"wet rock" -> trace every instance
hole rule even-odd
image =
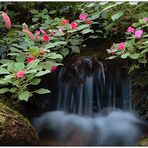
[[[137,145],[140,146],[148,146],[148,137],[144,137],[146,138],[143,138],[139,141]]]
[[[17,112],[13,110],[7,106],[3,103],[0,102],[0,145],[11,145],[15,146],[20,145],[24,146],[25,145],[38,145],[39,141],[38,135],[37,134],[35,130],[31,125],[29,121],[20,114]]]

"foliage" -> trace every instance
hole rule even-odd
[[[113,55],[108,58],[109,59],[113,59],[117,57],[119,57],[123,59],[127,59],[128,58],[136,61],[140,63],[146,64],[147,62],[148,43],[147,38],[148,37],[147,32],[148,22],[147,18],[142,18],[144,19],[141,19],[137,22],[128,27],[127,32],[125,32],[125,41],[122,42],[117,44],[113,44],[111,48],[111,49],[106,50]],[[133,65],[131,69],[130,67],[130,72],[133,68]],[[138,66],[137,67],[138,69]]]
[[[72,22],[70,24],[68,20],[61,18],[63,19],[58,18],[52,19],[50,17],[50,24],[49,21],[49,17],[46,13],[45,17],[43,14],[47,11],[44,8],[44,12],[38,17],[43,16],[43,22],[39,24],[36,21],[36,25],[39,25],[38,29],[32,26],[29,28],[24,22],[22,26],[22,31],[18,29],[7,33],[8,36],[11,34],[11,37],[6,37],[6,40],[2,40],[4,46],[8,45],[7,47],[9,50],[5,59],[0,60],[1,65],[0,68],[0,76],[1,74],[0,84],[4,87],[0,89],[0,94],[6,93],[8,92],[12,94],[12,98],[16,98],[19,100],[23,100],[28,101],[29,97],[30,97],[35,93],[42,94],[51,92],[49,90],[42,88],[38,90],[31,91],[29,86],[34,85],[39,85],[42,76],[51,72],[52,72],[52,67],[59,65],[62,61],[63,57],[64,57],[70,53],[79,53],[79,47],[82,43],[83,39],[83,35],[93,31],[90,28],[90,22],[88,25],[86,21],[87,14],[81,14],[83,17]],[[3,19],[5,23],[6,27],[8,22],[4,17]],[[39,14],[37,11],[32,11],[32,13]],[[1,15],[6,13],[2,12]],[[7,30],[10,29],[10,28],[6,28]],[[9,18],[9,16],[6,17]]]
[[[148,16],[148,14],[147,10],[148,4],[143,2],[87,2],[89,3],[84,3],[81,5],[82,11],[84,11],[89,14],[91,14],[91,18],[97,26],[95,30],[96,35],[101,38],[109,38],[112,42],[116,41],[118,42],[124,39],[124,33],[126,30],[128,26],[129,26],[140,19],[141,19]]]
[[[0,35],[0,48],[1,58],[6,58],[1,60],[1,64],[0,68],[1,74],[1,84],[4,88],[15,87],[16,91],[12,92],[5,89],[0,91],[2,93],[9,92],[13,94],[13,97],[17,97],[22,100],[23,99],[27,100],[34,92],[30,92],[29,87],[31,85],[38,85],[41,80],[41,76],[51,72],[52,66],[56,66],[60,64],[65,56],[75,53],[79,53],[81,48],[85,46],[83,41],[89,39],[108,38],[113,45],[110,49],[106,50],[113,55],[108,58],[111,59],[118,57],[132,60],[133,65],[129,69],[129,73],[141,67],[141,64],[147,64],[147,22],[142,19],[148,16],[147,8],[148,4],[141,2],[80,2],[76,3],[58,2],[34,2],[20,2],[22,3],[14,2],[3,2],[0,5],[1,14],[4,10],[11,17],[12,25],[12,29],[5,29],[5,20],[4,22],[0,15],[0,27],[2,31]],[[140,38],[135,37],[135,32],[142,29],[143,31]],[[22,71],[26,74],[21,78],[16,77],[16,73]],[[134,28],[134,32],[127,32],[127,28],[130,26]],[[28,26],[26,24],[20,25],[20,22],[26,22]],[[33,64],[33,65],[28,71],[28,66]],[[85,17],[80,18],[80,13]],[[13,69],[9,68],[13,66]],[[36,92],[40,93],[42,92],[38,91]],[[35,74],[39,73],[39,75]],[[23,93],[23,95],[19,94]]]

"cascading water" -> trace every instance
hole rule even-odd
[[[57,107],[56,111],[50,111],[43,114],[40,117],[34,118],[32,122],[38,133],[41,141],[40,145],[70,145],[68,146],[81,145],[85,146],[92,145],[97,145],[102,146],[107,145],[111,146],[128,145],[134,145],[137,143],[143,132],[143,125],[148,130],[147,125],[133,114],[127,111],[132,109],[131,88],[131,81],[126,74],[125,67],[122,67],[123,64],[117,63],[109,64],[111,63],[100,62],[97,58],[91,57],[82,56],[82,57],[73,56],[70,60],[65,61],[64,67],[61,68],[58,75],[57,86],[58,84],[58,96]],[[115,109],[120,108],[124,110]],[[103,109],[107,107],[109,109]]]
[[[59,92],[57,110],[62,110],[68,113],[72,113],[82,115],[86,115],[91,116],[94,112],[98,112],[104,108],[104,107],[108,107],[119,108],[126,110],[131,110],[132,108],[131,91],[131,82],[130,80],[125,73],[121,65],[106,65],[102,62],[98,61],[98,59],[91,57],[74,57],[70,63],[66,63],[64,67],[62,67],[60,71],[58,80],[59,88]]]

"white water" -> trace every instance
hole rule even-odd
[[[91,70],[90,69],[90,74],[87,74],[85,69],[79,69],[80,72],[78,73],[81,78],[82,75],[84,79],[85,77],[85,81],[79,82],[78,81],[80,80],[76,80],[76,75],[72,73],[71,72],[71,77],[72,78],[67,81],[63,81],[63,77],[69,74],[69,72],[65,73],[66,67],[62,68],[60,72],[58,82],[59,86],[58,91],[59,89],[58,101],[57,110],[62,110],[68,113],[74,113],[80,115],[87,115],[91,116],[94,112],[94,107],[97,111],[96,112],[102,111],[101,110],[105,107],[107,107],[120,108],[124,110],[131,110],[132,108],[131,81],[128,77],[124,76],[126,77],[121,76],[122,72],[120,71],[120,67],[117,67],[113,72],[113,73],[109,71],[105,71],[104,68],[103,63],[102,63],[98,61],[99,65],[98,66],[98,72],[94,74],[96,75],[91,74]]]
[[[67,141],[72,137],[74,133],[79,133],[77,136],[81,135],[81,138],[84,137],[87,139],[87,143],[85,140],[84,145],[105,146],[109,145],[110,146],[128,146],[135,145],[138,141],[140,137],[142,132],[139,127],[138,124],[142,124],[142,123],[134,114],[127,112],[119,110],[116,110],[106,114],[106,116],[104,113],[97,115],[93,117],[86,117],[73,114],[66,114],[65,112],[61,111],[57,111],[49,112],[45,113],[39,117],[34,119],[33,122],[34,127],[36,128],[40,137],[41,138],[42,138],[41,133],[44,132],[44,134],[49,132],[49,135],[51,135],[50,131],[54,132],[54,137],[56,140],[66,144]],[[78,141],[77,140],[73,141],[73,145],[78,145]],[[46,138],[47,139],[50,141],[50,138],[48,139],[48,135]]]

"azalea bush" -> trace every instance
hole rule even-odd
[[[148,43],[147,39],[148,37],[147,31],[148,25],[148,18],[144,17],[137,22],[132,24],[133,25],[128,27],[126,32],[125,33],[125,40],[119,43],[114,43],[111,47],[111,48],[106,51],[109,51],[107,52],[112,54],[113,55],[107,58],[109,59],[113,59],[119,57],[123,59],[131,59],[137,61],[135,62],[146,64],[147,62]],[[137,68],[139,67],[138,65]]]
[[[80,51],[79,49],[82,44],[83,39],[83,35],[94,31],[89,28],[92,22],[91,20],[87,19],[87,14],[81,13],[78,19],[74,21],[70,22],[70,21],[63,18],[59,19],[60,18],[51,19],[49,24],[43,22],[37,29],[32,26],[29,28],[27,24],[23,23],[22,26],[22,30],[18,30],[13,31],[11,39],[14,34],[14,40],[10,42],[12,44],[3,44],[9,48],[6,58],[0,60],[0,83],[1,85],[0,94],[7,93],[11,94],[11,97],[18,101],[23,100],[27,101],[35,93],[42,94],[46,93],[50,93],[50,91],[46,89],[42,88],[35,90],[29,89],[34,85],[38,85],[41,81],[43,75],[47,74],[56,70],[56,66],[61,65],[62,60],[66,55],[74,53],[79,53]],[[11,27],[14,28],[9,17],[5,12],[1,12],[1,18],[7,30],[11,30]]]

